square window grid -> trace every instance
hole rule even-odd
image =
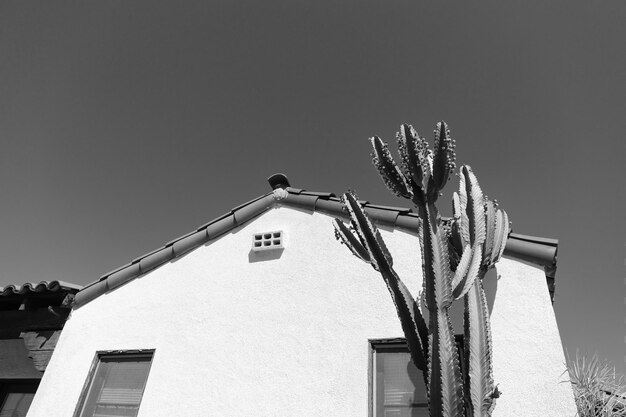
[[[253,251],[261,251],[277,249],[283,249],[283,231],[272,231],[274,232],[257,233],[253,235],[252,248]]]

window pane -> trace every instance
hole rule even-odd
[[[429,417],[426,388],[421,371],[413,364],[405,341],[400,338],[388,341],[378,341],[372,343],[373,353],[373,405],[374,417]],[[455,335],[455,340],[462,370],[464,368],[463,335]]]
[[[34,393],[23,393],[11,392],[6,396],[1,408],[0,409],[0,417],[25,417],[27,412],[34,397]]]
[[[397,349],[385,351],[384,349],[376,351],[376,400],[375,408],[377,417],[428,417],[428,411],[426,389],[421,372],[415,366],[412,362],[408,352]]]
[[[116,417],[120,416],[133,417],[137,415],[151,362],[151,356],[143,355],[110,355],[101,357],[99,362],[80,417]]]

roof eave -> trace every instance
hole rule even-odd
[[[216,239],[276,206],[281,206],[314,212],[318,212],[348,221],[348,215],[339,199],[333,193],[313,192],[289,187],[276,189],[272,192],[258,197],[233,209],[229,212],[200,227],[195,231],[168,242],[165,246],[139,257],[122,267],[105,274],[97,281],[84,287],[76,296],[74,306],[79,307],[137,277],[198,247]],[[504,255],[530,262],[545,267],[551,298],[554,293],[554,273],[556,269],[556,252],[558,241],[550,239],[515,234],[511,233],[507,241]],[[419,230],[419,219],[409,208],[391,207],[377,205],[364,201],[360,201],[368,215],[376,224],[416,234]]]

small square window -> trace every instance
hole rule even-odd
[[[253,251],[259,251],[275,249],[279,249],[283,248],[282,241],[283,235],[282,231],[276,231],[272,232],[258,233],[253,235],[252,248]]]
[[[99,353],[96,362],[95,367],[90,375],[81,403],[75,416],[79,417],[119,416],[130,417],[135,417],[138,412],[151,364],[153,352],[142,351],[137,353],[126,352],[122,353]]]

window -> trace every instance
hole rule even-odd
[[[0,387],[0,417],[25,417],[35,394],[39,381],[31,381],[8,383],[2,383]]]
[[[134,352],[98,353],[82,396],[75,417],[133,417],[137,415],[141,401],[151,363],[153,351],[140,351]]]
[[[372,376],[374,381],[371,385],[372,389],[372,395],[373,417],[429,417],[426,389],[421,371],[417,369],[411,360],[406,343],[403,339],[395,339],[372,342]]]
[[[373,381],[370,381],[371,413],[372,417],[429,417],[426,387],[424,381],[422,371],[416,368],[411,359],[405,339],[386,339],[370,341],[371,347],[371,373]],[[457,348],[462,347],[462,336],[456,336]]]

